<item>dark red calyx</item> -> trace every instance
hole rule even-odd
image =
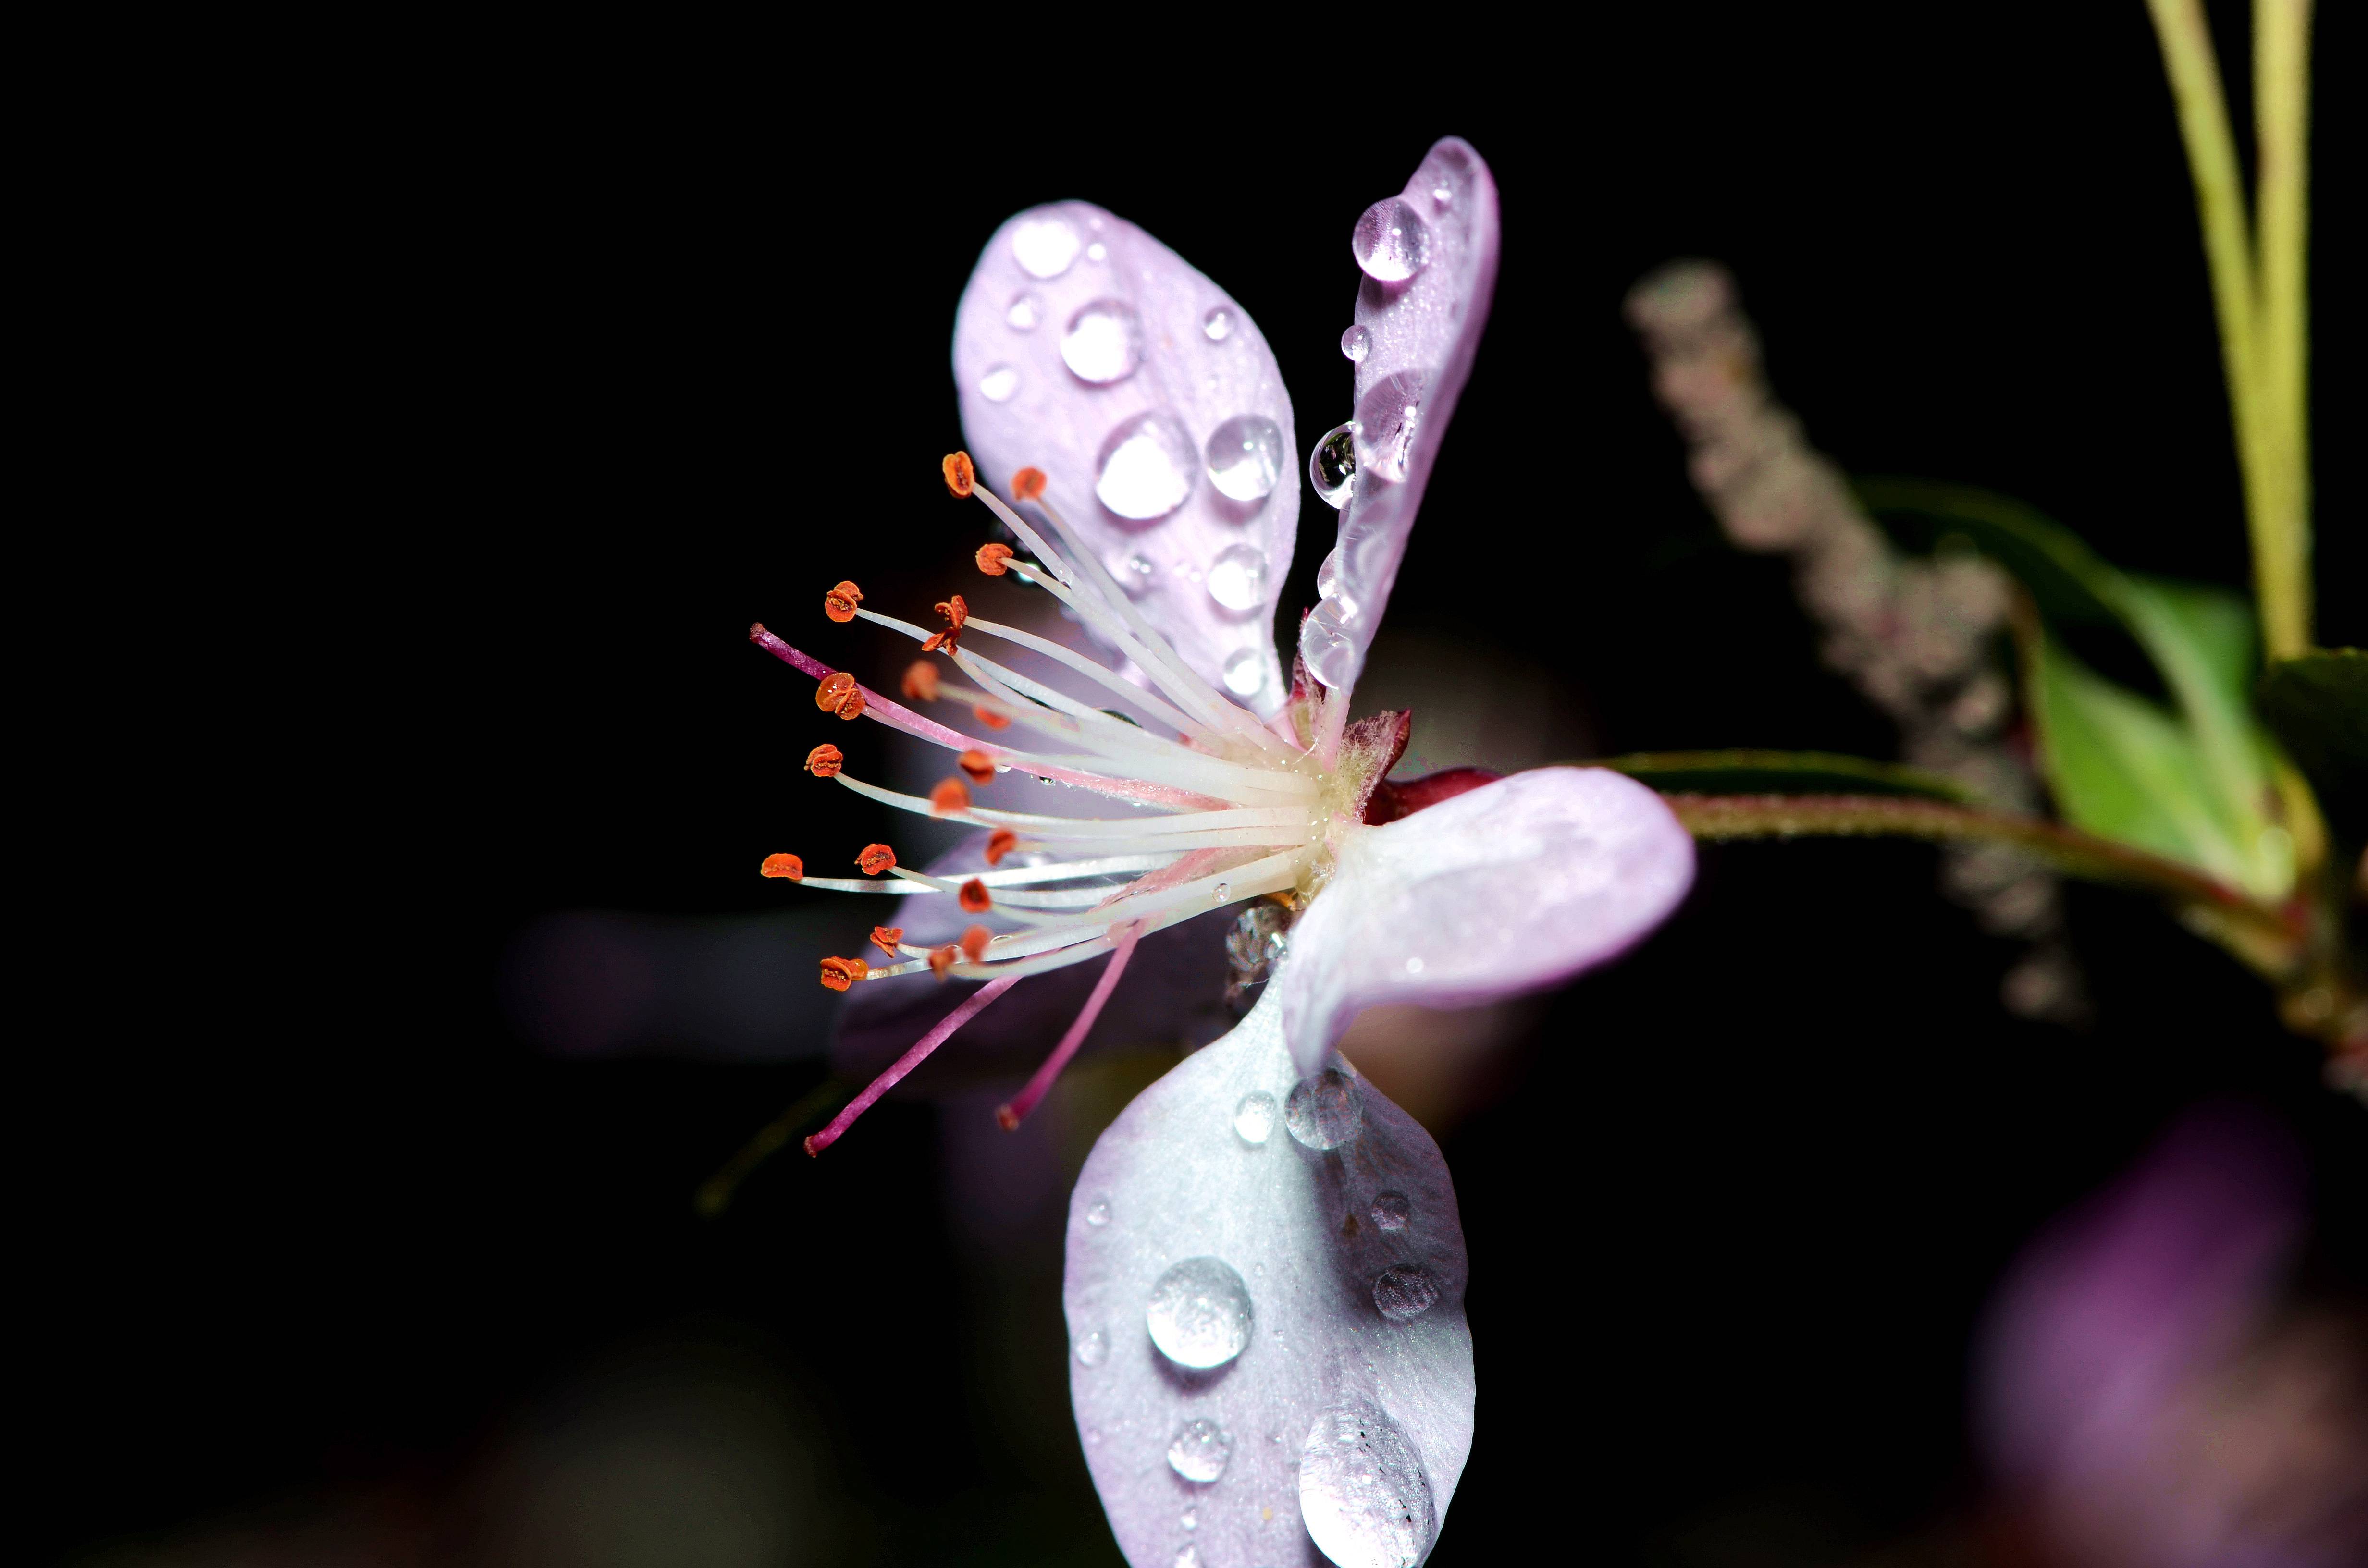
[[[1390,823],[1497,779],[1503,776],[1490,769],[1466,767],[1451,768],[1406,780],[1383,780],[1368,797],[1362,820],[1368,826]]]

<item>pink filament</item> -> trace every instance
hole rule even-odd
[[[1080,1046],[1115,987],[1131,957],[1144,923],[1136,920],[1120,927],[1115,938],[1115,950],[1082,1010],[1057,1046],[1016,1097],[996,1110],[997,1120],[1006,1130],[1015,1130],[1041,1100]]]
[[[827,1126],[803,1142],[809,1156],[816,1155],[836,1142],[873,1103],[931,1054],[941,1044],[990,1003],[1019,982],[1020,976],[1005,976],[989,981],[930,1029],[923,1038],[860,1092]]]

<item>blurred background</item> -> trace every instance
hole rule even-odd
[[[467,48],[414,74],[361,64],[219,107],[142,165],[161,213],[160,391],[197,411],[188,495],[222,533],[166,555],[226,591],[172,596],[201,656],[123,673],[170,757],[135,819],[202,880],[138,923],[125,903],[76,915],[65,979],[86,1016],[31,1102],[25,1526],[34,1559],[95,1564],[1115,1563],[1068,1416],[1057,1272],[1066,1184],[1103,1121],[1194,1040],[1105,1026],[1045,1113],[1008,1137],[990,1112],[1028,1065],[947,1050],[824,1158],[766,1164],[717,1219],[693,1211],[697,1187],[833,1071],[815,955],[853,950],[871,916],[755,874],[773,849],[833,865],[889,826],[796,771],[823,738],[877,775],[882,733],[817,715],[806,683],[746,645],[750,620],[804,630],[839,576],[898,613],[969,585],[983,517],[944,497],[935,465],[961,439],[946,359],[954,301],[981,244],[1013,210],[1080,196],[1142,223],[1235,295],[1275,346],[1306,445],[1347,414],[1351,222],[1452,131],[1491,161],[1506,212],[1496,315],[1435,477],[1360,708],[1414,703],[1416,761],[1512,767],[1643,750],[1755,745],[1896,756],[1893,728],[1821,662],[1782,562],[1731,549],[1695,494],[1620,305],[1637,278],[1675,256],[1723,261],[1762,333],[1774,391],[1844,469],[1973,482],[2033,501],[2124,567],[2239,587],[2248,580],[2237,478],[2189,182],[2143,7],[1679,11],[1651,25],[1473,39],[1475,52],[1255,30],[1050,55],[1015,21],[857,82],[801,35],[648,53],[620,37]],[[2318,1049],[2281,1030],[2263,988],[2144,897],[2072,887],[2066,922],[2090,1007],[2076,1028],[2014,1017],[1998,993],[2021,949],[1940,895],[1929,846],[1835,842],[1711,847],[1682,913],[1620,966],[1489,1016],[1377,1018],[1349,1052],[1440,1138],[1470,1230],[1479,1437],[1432,1561],[1752,1565],[2149,1561],[2138,1498],[2158,1475],[2282,1540],[2358,1540],[2368,1110],[2322,1086]],[[2361,336],[2357,101],[2325,85],[2361,57],[2356,13],[2321,18],[2314,304],[2322,451],[2340,450],[2340,367]],[[2368,642],[2357,466],[2318,467],[2320,642]],[[1284,615],[1294,625],[1337,516],[1308,495]],[[867,680],[892,682],[905,653],[858,626],[835,642]],[[2074,1438],[2110,1408],[2188,1458]],[[2243,105],[2244,14],[2221,6],[2222,51]]]

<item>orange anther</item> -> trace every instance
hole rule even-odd
[[[973,557],[981,573],[992,576],[1004,575],[1008,569],[1004,563],[1014,557],[1015,551],[1008,546],[999,542],[990,542],[980,547]]]
[[[971,807],[971,797],[968,789],[960,779],[950,778],[941,781],[932,789],[929,798],[933,815],[942,816],[966,811]]]
[[[978,961],[992,938],[992,933],[984,925],[974,925],[965,929],[959,940],[959,945],[963,954],[973,962]]]
[[[949,620],[949,626],[945,631],[932,635],[923,643],[923,652],[934,652],[941,648],[950,654],[956,651],[957,642],[967,623],[967,605],[962,595],[956,594],[935,605],[936,611]]]
[[[856,609],[864,597],[859,586],[851,581],[841,581],[826,594],[825,603],[825,613],[830,620],[839,623],[850,622],[855,617]]]
[[[870,967],[867,961],[859,958],[828,957],[821,960],[819,979],[825,987],[839,992],[846,992],[853,983],[864,980],[869,974]]]
[[[865,704],[864,693],[853,676],[845,672],[838,672],[826,676],[818,686],[815,700],[818,708],[836,714],[844,720],[853,720],[862,713]]]
[[[1031,466],[1022,468],[1014,474],[1011,484],[1015,498],[1023,501],[1033,501],[1042,496],[1047,485],[1047,476],[1040,470]]]
[[[990,866],[999,865],[1000,861],[1016,845],[1018,841],[1016,833],[1008,829],[996,829],[991,834],[985,849],[985,858]]]
[[[876,876],[898,864],[894,848],[884,844],[875,843],[866,846],[857,859],[857,864],[868,875]]]
[[[813,749],[803,764],[804,769],[820,778],[829,778],[838,774],[843,767],[844,755],[837,746],[825,743]]]
[[[962,884],[958,892],[958,902],[964,912],[975,914],[986,912],[993,904],[987,889],[981,880],[974,878]]]
[[[956,498],[967,498],[972,493],[975,480],[974,467],[966,451],[958,451],[944,457],[941,466],[942,476],[949,490]]]
[[[984,704],[973,707],[973,715],[982,724],[994,731],[1001,731],[1008,728],[1012,722],[1008,716]]]
[[[794,881],[802,881],[804,870],[802,858],[794,854],[777,853],[767,856],[760,868],[763,877],[785,879]]]
[[[959,768],[974,783],[984,785],[992,781],[996,772],[996,764],[985,752],[975,749],[968,749],[956,758]]]
[[[898,948],[904,934],[903,928],[875,926],[869,939],[876,946],[893,961],[897,957]]]
[[[941,981],[947,977],[946,972],[961,955],[958,948],[952,944],[948,944],[931,950],[928,955],[928,961],[934,974]]]
[[[910,700],[935,701],[939,692],[939,676],[936,666],[926,660],[916,660],[905,672],[901,685],[902,694]]]

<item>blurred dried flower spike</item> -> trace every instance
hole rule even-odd
[[[1791,559],[1800,602],[1823,631],[1823,658],[1899,726],[1904,760],[1964,786],[1987,807],[2029,813],[2039,808],[2042,789],[2032,768],[2005,740],[2014,691],[1998,654],[2012,601],[2011,580],[1991,562],[1969,555],[1918,559],[1901,554],[1857,502],[1842,472],[1806,443],[1798,418],[1776,401],[1764,376],[1759,336],[1740,309],[1732,276],[1712,262],[1680,261],[1655,271],[1630,291],[1625,311],[1650,355],[1654,390],[1688,442],[1690,476],[1736,547]],[[1986,929],[2034,944],[2002,981],[2002,1001],[2019,1015],[2071,1023],[2089,1012],[2081,978],[2066,940],[2057,880],[2026,856],[1998,845],[1950,846],[1943,853],[1943,884],[1953,898],[1975,911]]]

